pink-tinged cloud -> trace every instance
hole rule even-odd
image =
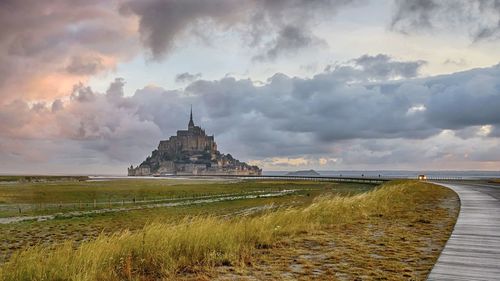
[[[86,82],[89,77],[98,73],[112,70],[118,62],[129,59],[139,51],[137,31],[138,26],[137,19],[133,17],[125,17],[120,14],[115,3],[99,1],[63,1],[59,0],[41,1],[15,0],[17,1],[1,1],[0,9],[0,103],[8,103],[18,98],[40,100],[48,100],[66,95],[73,85],[79,82]]]

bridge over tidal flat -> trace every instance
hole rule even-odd
[[[321,181],[344,182],[371,183],[378,184],[389,181],[392,179],[381,177],[350,177],[318,176],[311,176],[279,175],[263,175],[259,176],[255,175],[196,175],[191,178],[207,178],[214,177],[229,178],[252,179],[265,179],[288,180],[298,180]]]

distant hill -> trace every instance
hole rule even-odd
[[[312,170],[303,170],[291,172],[289,172],[285,175],[290,176],[320,176],[320,174],[314,170],[310,169]]]

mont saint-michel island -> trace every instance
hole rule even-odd
[[[218,151],[216,142],[213,135],[209,136],[205,132],[201,127],[195,125],[193,119],[193,114],[191,109],[189,122],[186,130],[178,130],[176,136],[172,136],[167,140],[161,140],[156,150],[139,165],[135,167],[132,166],[128,168],[128,176],[151,176],[174,175],[261,175],[262,171],[259,167],[250,165],[236,159],[230,154],[224,154]]]

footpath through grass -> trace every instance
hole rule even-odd
[[[17,253],[0,268],[0,280],[136,280],[226,278],[233,279],[236,271],[240,276],[259,276],[259,272],[269,272],[276,275],[264,276],[265,279],[283,279],[287,276],[279,275],[287,271],[272,261],[287,260],[291,257],[283,254],[293,246],[302,247],[301,239],[317,239],[313,241],[334,241],[337,235],[343,238],[328,247],[341,255],[347,252],[346,244],[353,239],[359,239],[360,243],[350,252],[347,259],[324,261],[331,264],[333,272],[321,271],[317,279],[324,275],[334,279],[337,271],[343,274],[352,273],[356,276],[406,276],[410,278],[423,279],[432,266],[450,233],[456,217],[456,208],[450,207],[457,197],[450,190],[425,183],[405,181],[389,183],[373,191],[353,196],[338,196],[320,197],[307,207],[288,208],[251,217],[224,219],[211,216],[187,217],[178,222],[149,224],[139,231],[131,232],[127,231],[109,236],[101,236],[92,241],[84,242],[75,248],[71,241],[54,247],[36,246]],[[377,241],[377,237],[383,237],[383,248],[388,247],[394,260],[377,259],[388,253],[371,253],[369,238]],[[363,263],[356,258],[357,253],[366,260],[378,260],[380,264],[375,263],[365,268],[359,268]],[[372,229],[357,237],[357,229],[368,226]],[[291,277],[304,278],[312,277],[307,272]],[[352,236],[346,235],[343,229],[350,229]],[[424,257],[425,263],[414,262]],[[415,252],[405,253],[409,248]]]

